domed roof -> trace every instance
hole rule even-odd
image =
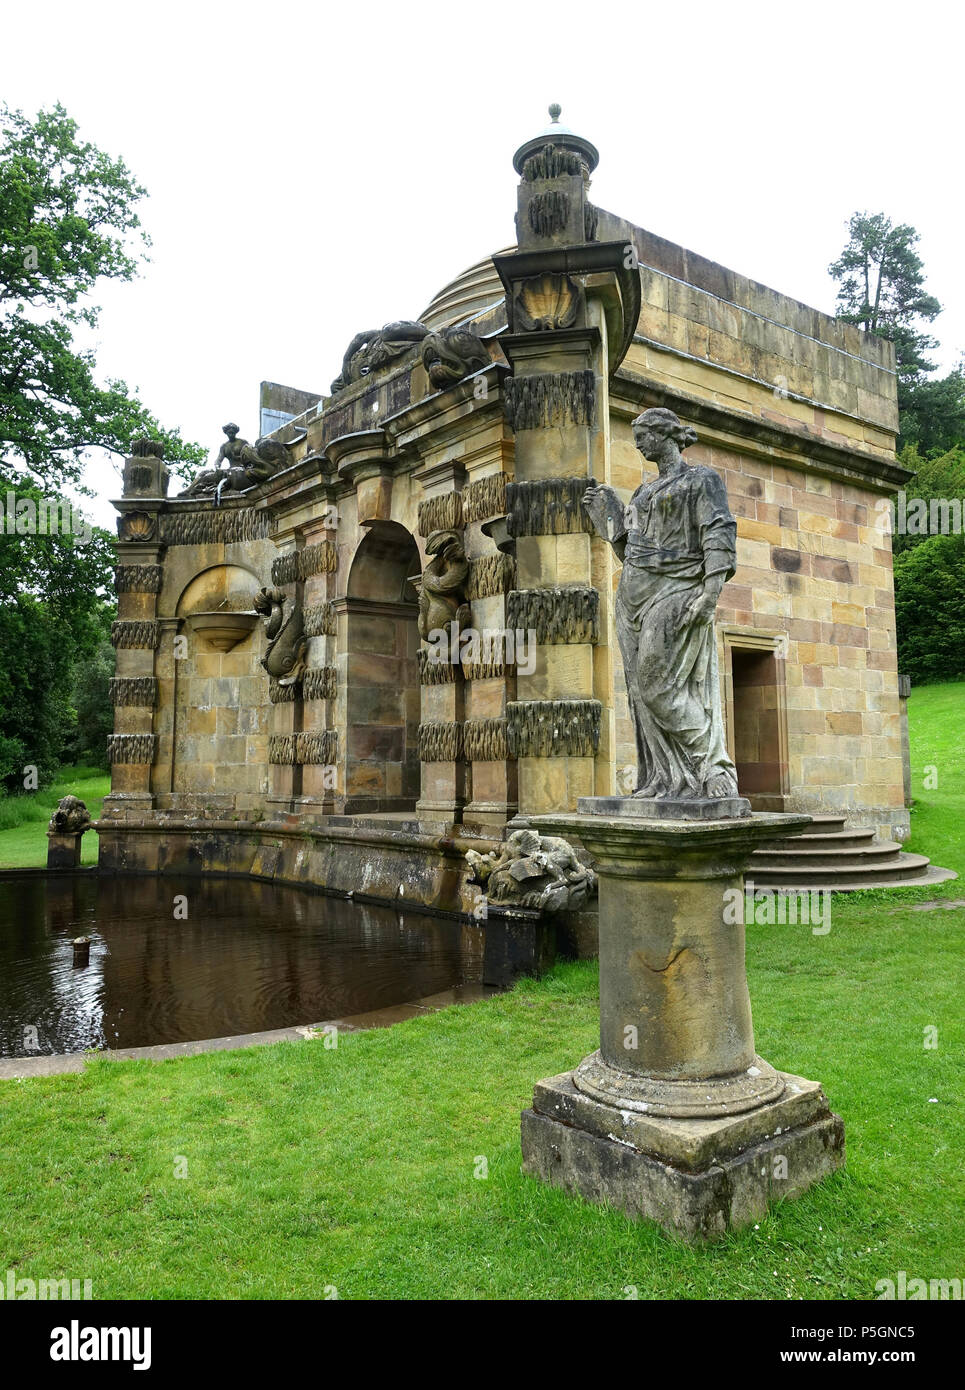
[[[437,293],[418,320],[432,330],[436,331],[480,314],[499,303],[504,297],[504,290],[491,256],[466,269]],[[517,247],[513,245],[493,254],[504,255],[516,252]]]

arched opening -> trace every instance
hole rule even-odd
[[[345,812],[414,810],[420,789],[418,730],[420,718],[420,687],[418,665],[417,592],[411,581],[421,575],[422,561],[414,538],[401,524],[376,520],[358,547],[348,577],[346,600],[346,721]]]

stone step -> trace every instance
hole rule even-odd
[[[955,876],[951,871],[941,870],[942,879],[937,878],[927,872],[931,867],[927,856],[901,851],[884,861],[871,859],[856,864],[853,860],[835,867],[824,864],[795,863],[788,865],[763,866],[754,858],[745,875],[758,886],[786,889],[824,889],[835,891],[845,887],[860,887],[904,885],[913,880],[929,883]]]
[[[790,836],[770,842],[771,847],[776,850],[793,849],[799,846],[803,849],[810,849],[826,845],[831,849],[839,848],[846,849],[850,847],[859,848],[874,842],[875,832],[873,828],[859,828],[855,829],[835,830],[816,833],[809,832],[799,835]]]
[[[902,889],[924,886],[928,888],[958,877],[956,872],[929,864],[928,867],[906,878],[897,879],[887,876],[883,871],[881,875],[860,879],[854,882],[843,882],[829,878],[823,880],[804,883],[791,883],[792,871],[788,871],[788,881],[757,886],[773,888],[777,893],[810,892],[822,891],[840,893],[850,893],[876,888],[887,888]]]
[[[830,869],[851,868],[859,869],[870,864],[879,866],[886,862],[894,861],[902,852],[899,843],[887,841],[864,843],[837,848],[824,844],[815,845],[809,842],[798,845],[789,839],[785,846],[756,850],[751,859],[751,867],[826,866]]]

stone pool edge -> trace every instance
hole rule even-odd
[[[313,1041],[325,1028],[335,1028],[341,1033],[352,1033],[387,1027],[409,1019],[428,1015],[454,1005],[473,1003],[500,992],[496,987],[470,984],[457,986],[416,1000],[327,1021],[272,1030],[169,1044],[19,1058],[0,1059],[0,1080],[23,1080],[35,1077],[82,1073],[89,1060],[127,1061],[134,1060],[159,1061],[286,1042]]]

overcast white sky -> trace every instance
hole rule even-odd
[[[547,125],[546,105],[561,102],[564,120],[601,150],[592,201],[659,234],[830,313],[836,305],[826,266],[840,253],[853,210],[883,211],[918,228],[930,288],[947,307],[935,325],[943,371],[954,366],[965,345],[962,263],[961,8],[928,0],[915,3],[683,3],[459,2],[313,4],[59,3],[6,7],[0,31],[0,98],[31,113],[60,99],[88,139],[126,162],[149,193],[141,214],[155,246],[137,282],[105,289],[97,346],[101,374],[124,377],[162,421],[216,451],[229,418],[254,440],[261,379],[326,392],[355,331],[419,314],[436,290],[472,262],[514,240],[514,148]],[[102,497],[94,517],[112,529],[118,484],[110,466],[88,470]]]

